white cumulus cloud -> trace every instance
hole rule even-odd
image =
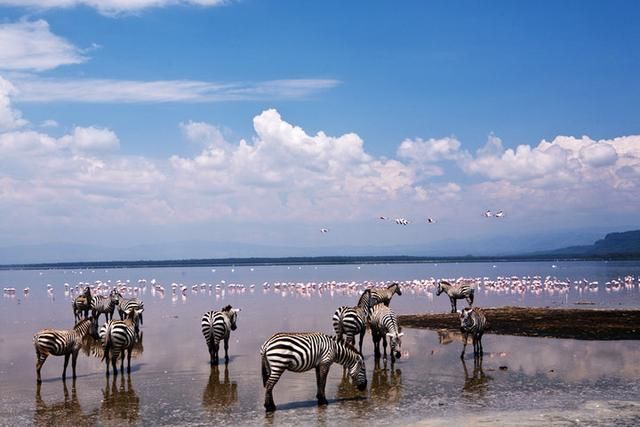
[[[22,118],[22,116],[20,112],[12,107],[11,102],[11,97],[16,95],[16,88],[8,81],[0,76],[0,130],[7,130],[17,128],[26,125],[28,122]]]
[[[163,7],[179,5],[188,5],[206,7],[217,6],[228,2],[225,0],[0,0],[0,6],[9,6],[41,9],[62,8],[69,8],[79,6],[85,6],[95,8],[101,13],[109,15],[139,11],[150,8]]]
[[[48,24],[45,20],[28,21],[24,20],[14,23],[0,24],[0,70],[27,70],[40,71],[49,70],[63,65],[83,63],[87,59],[79,49],[64,39],[52,33]]]
[[[72,149],[82,151],[100,151],[117,149],[120,144],[119,139],[115,133],[108,129],[102,129],[89,126],[91,127],[75,127],[72,134],[64,136],[60,139],[62,143],[71,147]]]

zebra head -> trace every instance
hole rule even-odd
[[[473,321],[471,317],[472,309],[473,308],[465,308],[461,311],[459,311],[460,325],[461,329],[468,328],[466,327],[470,327],[473,325]]]
[[[394,334],[390,332],[386,334],[389,339],[391,351],[397,360],[401,358],[401,337],[405,334],[402,332]]]
[[[122,296],[120,293],[115,290],[114,290],[110,292],[111,305],[119,305],[120,299]]]
[[[401,296],[402,294],[399,283],[395,282],[389,286],[388,289],[395,287],[393,294],[394,293],[398,295]]]
[[[436,296],[439,296],[443,291],[444,290],[442,286],[443,283],[447,283],[448,282],[440,281],[439,280],[436,292]]]
[[[227,305],[227,306],[223,308],[222,312],[226,314],[226,315],[229,320],[229,324],[230,328],[232,331],[236,330],[237,326],[236,321],[237,323],[237,315],[240,310],[241,309],[235,309],[230,306],[232,305]]]
[[[364,359],[361,354],[357,353],[357,357],[355,361],[349,368],[349,374],[353,382],[360,391],[364,391],[367,386],[366,369]]]

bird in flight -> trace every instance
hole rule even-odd
[[[492,217],[493,215],[493,213],[489,210],[488,210],[484,212],[483,216],[486,217]]]
[[[321,233],[328,233],[329,230],[326,228],[322,228],[320,229]]]
[[[504,212],[502,210],[498,212],[495,215],[496,218],[500,218],[504,216]]]
[[[429,217],[428,219],[427,217],[427,222],[431,224],[436,222],[435,221],[434,219]]]

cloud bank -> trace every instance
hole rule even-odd
[[[108,15],[137,12],[151,8],[175,6],[179,5],[188,6],[213,7],[228,3],[226,0],[0,0],[0,6],[6,6],[41,9],[64,8],[83,6],[94,8],[103,14]]]

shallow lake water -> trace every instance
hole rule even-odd
[[[640,341],[584,341],[487,335],[483,339],[485,355],[479,362],[469,352],[462,362],[459,357],[462,346],[459,335],[405,328],[402,357],[396,364],[375,363],[370,335],[366,335],[364,348],[368,382],[367,390],[361,393],[344,378],[341,365],[332,366],[326,388],[329,406],[316,406],[314,371],[301,374],[286,372],[273,390],[278,411],[265,415],[258,348],[275,331],[321,331],[332,334],[331,317],[337,306],[355,304],[365,281],[420,280],[431,278],[471,277],[550,276],[565,281],[586,280],[600,283],[600,289],[586,295],[571,287],[566,293],[519,293],[477,292],[477,306],[527,305],[532,306],[575,307],[576,302],[590,301],[589,307],[640,307],[640,263],[549,262],[537,263],[414,264],[315,266],[279,266],[86,270],[0,271],[0,287],[16,287],[16,295],[0,298],[0,425],[123,425],[202,425],[206,424],[271,425],[337,425],[346,423],[442,425],[457,422],[470,425],[521,424],[557,425],[602,424],[638,425],[640,416]],[[43,327],[70,328],[73,324],[71,297],[64,293],[64,283],[73,287],[79,282],[124,281],[134,288],[142,278],[148,282],[140,296],[145,303],[142,341],[133,358],[131,374],[107,379],[100,358],[80,354],[77,381],[61,381],[63,357],[49,357],[42,369],[43,385],[36,386],[33,334]],[[231,334],[229,364],[211,367],[200,327],[202,313],[228,304],[239,308],[238,329]],[[407,287],[390,305],[399,314],[448,311],[449,303],[445,296],[436,297],[419,287]],[[324,283],[339,282],[320,291],[274,289],[276,283]],[[633,276],[634,286],[610,292],[604,289],[605,282]],[[187,286],[187,291],[172,293],[171,283]],[[152,290],[151,279],[166,289],[164,293]],[[22,293],[25,287],[31,288],[28,297]]]

